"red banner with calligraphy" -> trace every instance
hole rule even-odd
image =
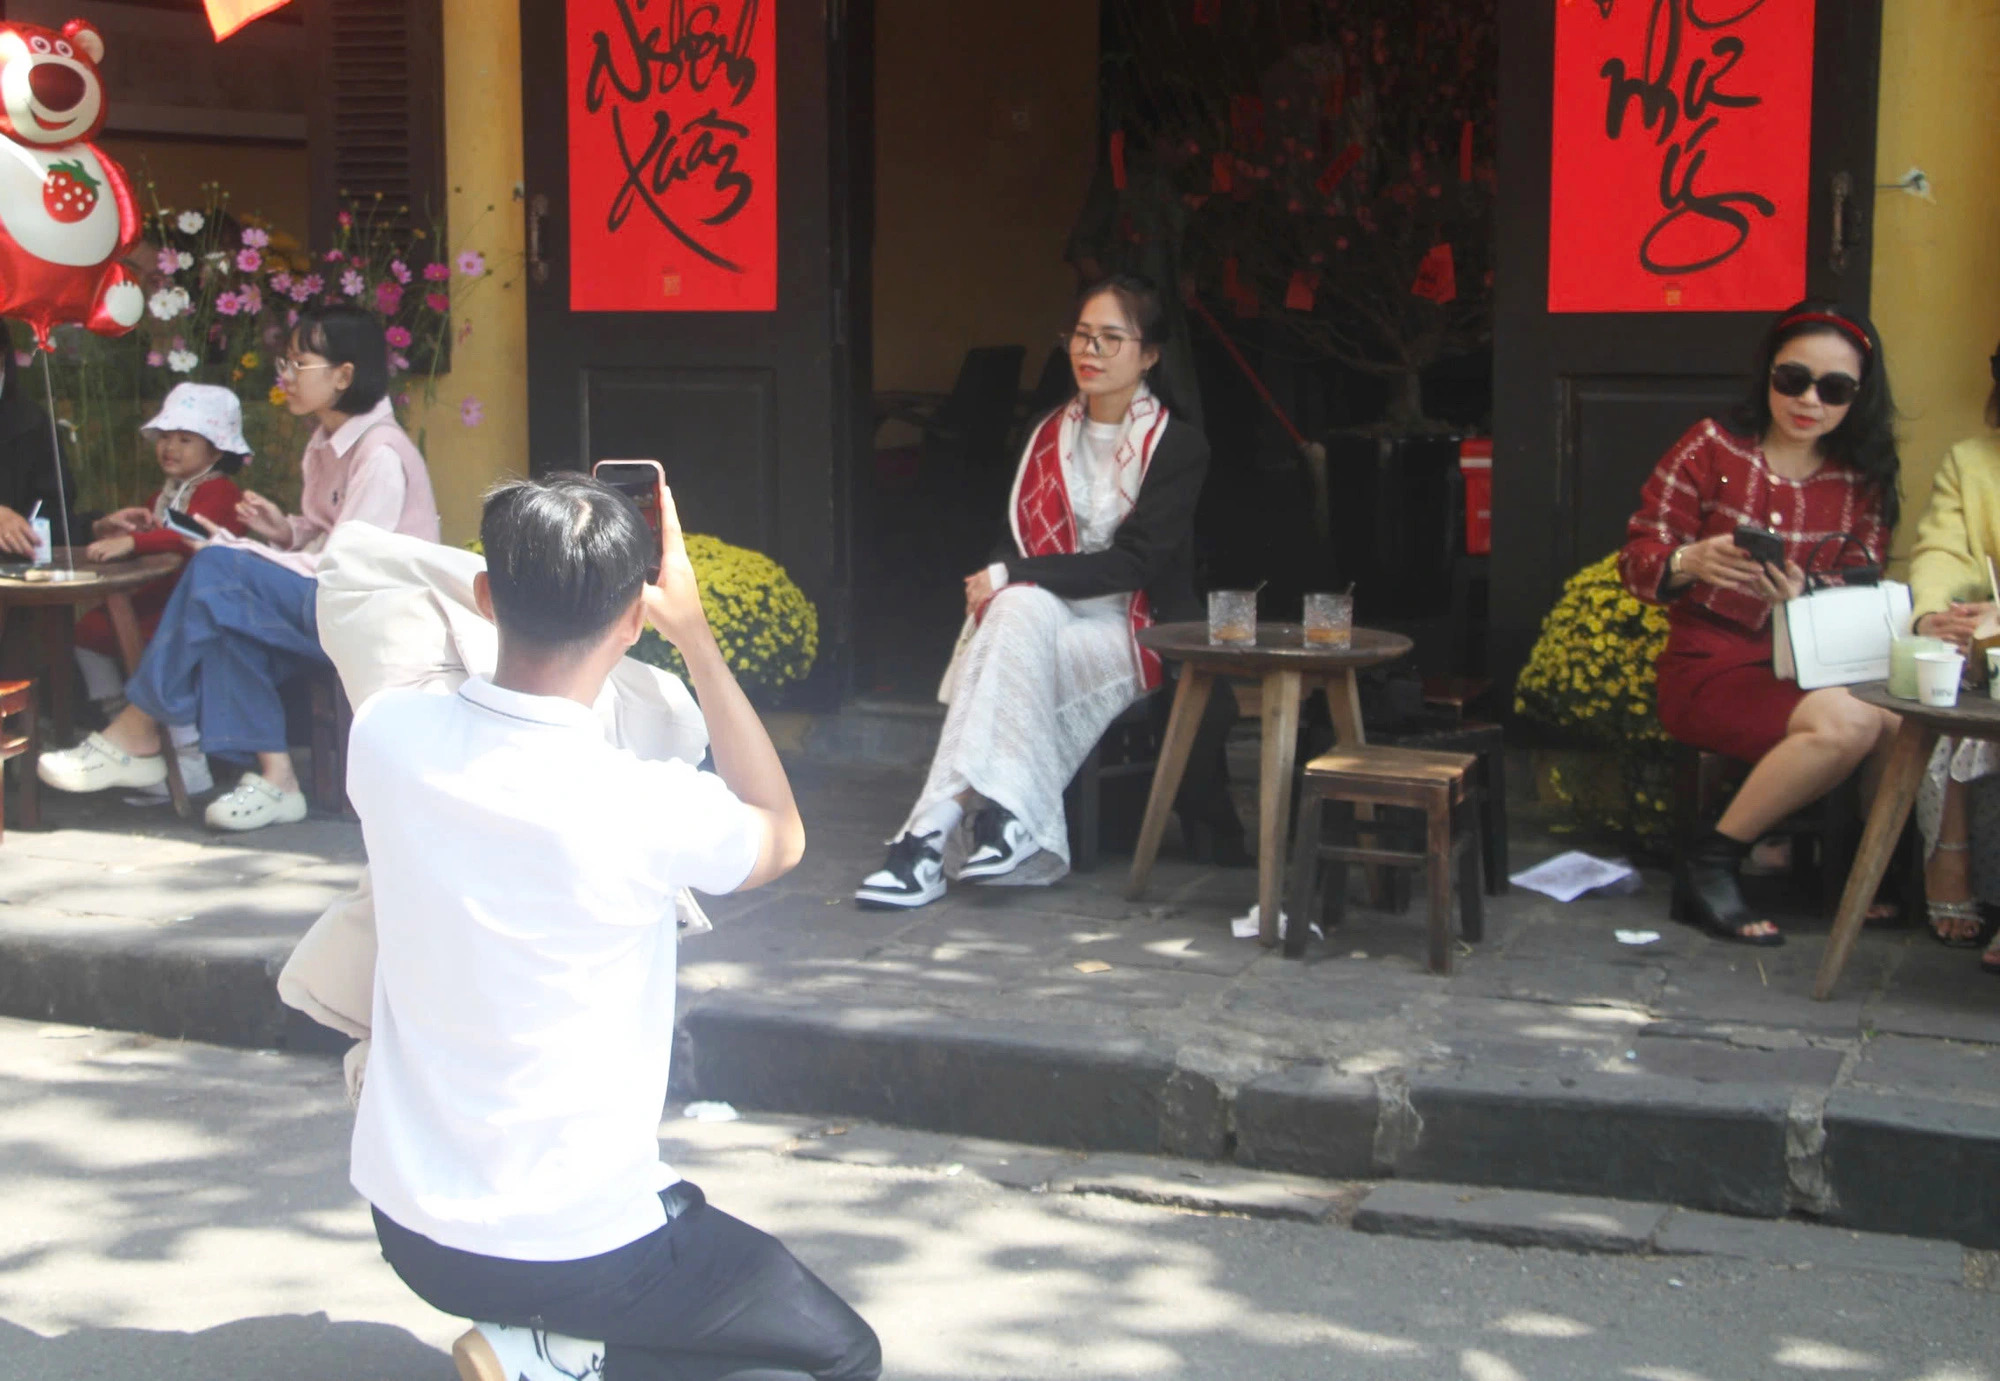
[[[1557,0],[1548,304],[1550,312],[1759,311],[1781,309],[1805,296],[1814,38],[1814,0]]]
[[[772,311],[777,303],[777,138],[775,4],[745,0],[567,0],[566,22],[571,310],[578,311]]]

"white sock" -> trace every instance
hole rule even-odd
[[[79,646],[73,649],[75,660],[84,684],[86,696],[95,703],[116,700],[122,703],[126,678],[119,662],[112,657],[92,649]]]
[[[943,839],[948,838],[958,827],[964,817],[964,807],[954,798],[948,798],[917,813],[906,828],[906,832],[922,836],[936,833]]]
[[[198,725],[168,725],[168,737],[182,757],[199,750],[200,740]]]

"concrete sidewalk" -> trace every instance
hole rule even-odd
[[[1722,944],[1664,920],[1664,879],[1649,873],[1643,894],[1559,905],[1520,890],[1488,905],[1488,937],[1447,980],[1424,972],[1422,919],[1350,908],[1348,924],[1299,964],[1232,937],[1227,922],[1253,900],[1254,876],[1163,858],[1147,902],[1123,900],[1124,859],[1050,889],[967,888],[916,914],[861,913],[847,899],[916,788],[910,771],[804,765],[795,774],[813,837],[807,861],[774,889],[716,904],[717,930],[684,946],[678,1090],[762,1109],[858,1116],[944,1132],[1085,1149],[1171,1153],[1336,1178],[1391,1177],[1599,1195],[1769,1218],[1798,1213],[1853,1227],[2000,1246],[2000,984],[1978,972],[1974,953],[1941,949],[1920,929],[1866,932],[1833,1002],[1808,997],[1826,924],[1793,916],[1788,946],[1767,952]],[[324,1043],[316,1028],[280,1008],[270,982],[298,935],[360,868],[358,829],[326,819],[230,839],[113,801],[55,798],[48,832],[9,831],[0,850],[0,1012],[252,1046]],[[1564,847],[1516,811],[1516,868]],[[1620,945],[1618,928],[1661,931],[1646,947]]]

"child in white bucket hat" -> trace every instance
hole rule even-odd
[[[243,437],[241,404],[233,390],[215,385],[182,382],[168,393],[158,414],[141,427],[142,435],[152,442],[165,482],[143,505],[122,509],[96,520],[86,558],[94,562],[114,562],[163,553],[190,554],[190,544],[164,524],[169,508],[207,519],[238,535],[244,530],[236,511],[243,494],[231,477],[251,459],[251,448]],[[100,606],[77,621],[74,638],[77,661],[89,696],[110,717],[122,708],[125,674],[108,614]],[[135,590],[131,599],[145,638],[151,639],[179,575],[171,572]],[[189,792],[207,791],[213,780],[191,725],[174,729],[172,733]]]

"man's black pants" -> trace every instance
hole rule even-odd
[[[384,1257],[415,1294],[442,1312],[475,1321],[530,1327],[606,1344],[606,1381],[875,1381],[882,1371],[878,1338],[862,1318],[773,1238],[708,1205],[698,1187],[684,1181],[661,1193],[670,1221],[653,1233],[601,1256],[558,1262],[514,1261],[451,1249],[402,1227],[376,1210],[374,1218]]]

